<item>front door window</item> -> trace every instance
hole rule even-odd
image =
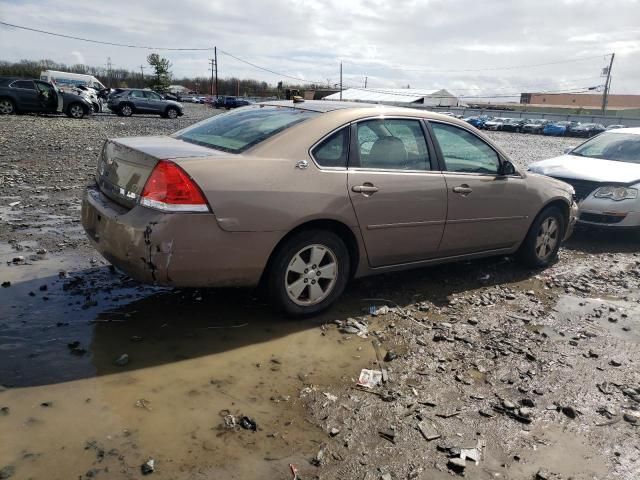
[[[432,128],[438,143],[440,147],[447,171],[451,172],[466,173],[474,173],[492,175],[498,175],[500,164],[498,153],[483,141],[471,133],[461,128],[450,125],[437,123],[433,123]]]

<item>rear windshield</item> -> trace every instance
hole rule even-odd
[[[218,115],[175,133],[173,136],[184,141],[232,153],[239,153],[294,125],[319,115],[320,113],[288,107],[264,106],[255,105],[243,108],[224,114]]]
[[[571,154],[580,156],[640,164],[640,135],[628,133],[623,133],[605,132],[584,143],[572,151]]]

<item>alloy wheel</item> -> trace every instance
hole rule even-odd
[[[4,99],[6,100],[0,100],[0,114],[12,114],[14,111],[13,103],[9,100]]]
[[[554,251],[559,241],[559,227],[558,220],[553,217],[548,217],[541,224],[536,238],[535,249],[536,256],[541,260],[546,260]]]
[[[132,115],[132,110],[130,106],[128,105],[126,105],[121,108],[121,112],[123,116],[127,116],[127,117]]]
[[[171,108],[167,110],[167,114],[168,118],[173,119],[177,118],[178,113],[175,109]]]
[[[338,275],[338,263],[336,255],[330,248],[319,244],[313,244],[304,247],[293,256],[287,267],[285,278],[285,289],[290,300],[298,306],[308,306],[315,305],[323,301],[332,291],[335,286]]]
[[[75,104],[70,107],[69,111],[71,116],[76,119],[81,118],[84,116],[84,110],[81,105],[77,104]]]

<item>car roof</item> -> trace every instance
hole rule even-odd
[[[14,81],[19,80],[30,80],[34,81],[38,79],[26,77],[8,76],[0,76],[0,84],[8,84]]]
[[[640,135],[640,127],[628,127],[626,128],[619,128],[611,130],[609,131],[612,133],[627,133],[631,134]]]
[[[427,110],[407,107],[402,107],[360,102],[336,101],[312,100],[296,103],[284,100],[282,101],[272,101],[260,102],[252,105],[258,105],[288,107],[304,110],[312,111],[320,113],[343,112],[349,116],[352,120],[356,120],[362,116],[384,115],[393,116],[413,116],[420,117],[425,119],[442,120],[461,126],[469,126],[464,120],[458,118]]]

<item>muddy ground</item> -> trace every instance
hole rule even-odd
[[[337,307],[313,320],[293,321],[276,316],[250,290],[178,291],[138,285],[112,269],[86,244],[78,219],[81,191],[94,172],[96,156],[106,136],[166,134],[212,114],[205,106],[190,105],[179,120],[101,115],[80,122],[62,117],[0,117],[0,284],[0,356],[0,479],[130,479],[144,477],[143,465],[153,458],[152,479],[292,479],[291,463],[301,479],[445,479],[461,475],[473,479],[640,479],[640,259],[637,235],[579,230],[561,252],[559,261],[546,271],[529,271],[506,256],[354,281]],[[521,165],[558,154],[578,140],[492,132],[491,136]],[[388,381],[369,390],[356,387],[361,368],[386,369]],[[379,341],[388,361],[377,362],[372,341]]]

